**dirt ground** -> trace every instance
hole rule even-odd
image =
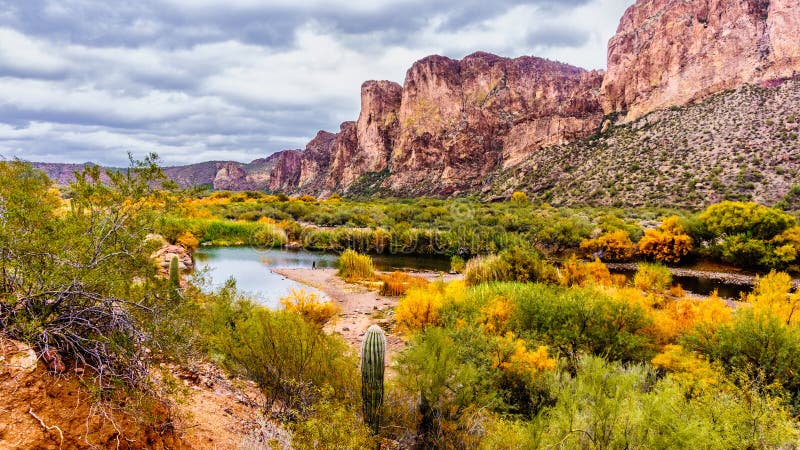
[[[81,376],[73,370],[61,375],[50,374],[29,347],[17,342],[0,339],[0,450],[13,449],[211,449],[268,448],[266,442],[272,440],[284,445],[289,439],[284,432],[261,416],[259,405],[262,400],[258,391],[252,383],[226,379],[220,370],[210,365],[199,365],[192,368],[164,367],[177,387],[167,403],[150,405],[147,418],[124,411],[120,408],[98,407]]]
[[[390,321],[387,317],[387,312],[397,305],[399,298],[382,296],[373,288],[360,284],[348,283],[336,276],[336,269],[274,269],[273,272],[300,283],[320,290],[341,307],[342,311],[335,323],[327,327],[328,331],[340,334],[358,350],[367,328],[373,324],[378,324],[387,331],[387,352],[389,356],[403,348],[403,342],[401,337],[395,334],[389,325]],[[453,275],[434,272],[420,272],[413,275],[425,278],[430,281],[439,280],[450,281],[461,278],[461,275]]]

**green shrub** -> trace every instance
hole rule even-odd
[[[346,250],[340,255],[338,262],[339,269],[337,275],[342,278],[348,281],[363,280],[367,280],[374,277],[373,263],[370,256],[360,254],[352,250]]]
[[[640,263],[633,280],[634,285],[639,289],[647,291],[662,292],[671,286],[672,280],[672,275],[668,267],[657,263]]]
[[[466,263],[461,257],[457,255],[453,255],[451,258],[450,267],[451,271],[458,273],[463,273],[466,267]]]
[[[467,262],[464,272],[465,282],[469,285],[477,285],[482,283],[486,283],[494,281],[500,281],[505,279],[509,270],[505,263],[496,255],[491,255],[487,256],[480,256],[472,258]]]
[[[763,311],[754,311],[750,308],[742,308],[735,314],[733,322],[720,326],[715,332],[699,329],[685,338],[686,345],[706,356],[711,360],[719,362],[733,377],[742,376],[751,382],[759,381],[765,389],[775,384],[782,386],[791,396],[790,400],[795,411],[800,411],[800,379],[797,374],[800,373],[800,329],[785,325],[778,317]]]
[[[552,388],[558,395],[555,406],[534,420],[533,430],[541,430],[542,448],[597,448],[616,449],[639,448],[695,448],[699,445],[707,449],[751,448],[790,448],[798,438],[798,427],[786,409],[781,406],[780,400],[769,396],[763,397],[752,391],[744,389],[715,388],[694,397],[670,379],[659,380],[648,366],[623,366],[606,362],[599,358],[584,358],[576,376],[563,375],[556,379]]]
[[[227,369],[253,380],[264,392],[269,402],[265,407],[269,411],[273,406],[285,413],[294,411],[304,414],[312,404],[321,399],[323,390],[329,392],[332,399],[355,404],[357,384],[357,362],[348,345],[341,337],[329,335],[317,326],[304,320],[300,314],[283,310],[270,310],[237,297],[234,287],[229,285],[207,303],[204,333],[207,337],[207,344],[212,354]]]

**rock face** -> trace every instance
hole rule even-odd
[[[467,191],[482,177],[499,167],[512,165],[541,148],[589,135],[596,131],[603,118],[599,97],[602,74],[534,57],[508,59],[485,53],[476,53],[458,61],[439,56],[428,57],[416,63],[407,73],[400,111],[400,137],[393,151],[390,165],[392,173],[387,182],[390,189],[397,192],[449,194]]]
[[[624,120],[632,120],[652,111],[676,105],[681,106],[720,91],[735,88],[746,83],[756,83],[790,77],[800,71],[800,47],[797,34],[800,30],[800,3],[794,0],[638,0],[623,16],[616,35],[608,45],[608,71],[603,84],[603,105],[606,113],[625,111]]]
[[[627,123],[654,111],[690,104],[714,94],[749,84],[759,84],[766,89],[779,87],[800,72],[800,3],[796,0],[639,0],[627,10],[608,48],[608,72],[590,71],[534,57],[510,59],[478,52],[459,61],[436,55],[421,59],[408,70],[403,86],[389,81],[368,81],[361,86],[361,111],[356,122],[343,122],[338,133],[320,131],[304,150],[286,150],[249,163],[213,162],[164,169],[181,186],[205,185],[232,190],[265,190],[324,196],[337,192],[352,194],[429,195],[453,195],[478,192],[501,196],[509,193],[491,186],[491,179],[502,180],[501,186],[535,192],[548,190],[562,182],[551,165],[537,163],[552,160],[563,164],[563,178],[575,178],[569,171],[571,163],[558,160],[565,145],[574,145],[596,154],[618,145],[613,142],[596,149],[597,139],[578,141],[599,131],[605,115],[620,113],[619,119]],[[63,183],[77,166],[49,165],[41,167]],[[796,129],[776,130],[785,144],[796,138]],[[524,172],[538,175],[539,179],[517,183]],[[713,135],[726,143],[742,135]],[[688,144],[679,141],[671,151],[683,151]],[[741,133],[742,126],[726,127],[732,133]],[[647,117],[656,121],[668,110]],[[607,155],[595,166],[619,155]],[[715,123],[709,118],[697,117],[703,123]],[[591,179],[586,185],[600,193]],[[744,124],[754,119],[741,118]]]

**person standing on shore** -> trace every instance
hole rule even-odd
[[[312,261],[312,270],[315,270],[316,268],[316,261],[314,261],[316,260]]]

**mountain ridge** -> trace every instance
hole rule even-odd
[[[683,110],[693,117],[696,125],[715,126],[714,116],[727,113],[723,110],[706,111],[705,116],[691,108],[718,94],[748,86],[779,89],[782,95],[799,96],[794,90],[779,88],[795,79],[800,68],[800,46],[791,38],[800,28],[800,7],[791,0],[725,2],[718,0],[639,0],[624,13],[616,34],[609,42],[607,71],[592,71],[532,56],[506,58],[479,51],[458,60],[432,54],[409,67],[403,85],[389,81],[367,81],[361,87],[361,110],[356,121],[342,123],[338,133],[319,131],[303,150],[285,150],[249,163],[211,162],[165,169],[181,185],[193,184],[233,190],[266,190],[325,197],[333,193],[444,196],[475,194],[491,196],[510,195],[509,188],[534,192],[551,189],[553,198],[576,177],[564,171],[564,180],[547,175],[547,185],[530,177],[514,178],[514,174],[540,173],[530,168],[555,158],[567,149],[578,157],[593,149],[612,159],[617,157],[593,146],[591,137],[608,137],[620,131],[616,127],[646,119],[649,128],[658,117],[672,119]],[[727,166],[727,158],[742,158],[732,150],[738,131],[734,126],[720,125],[713,153],[698,143],[672,153],[673,158],[710,158],[710,165]],[[788,141],[789,157],[795,158],[792,127],[758,143],[771,148]],[[759,119],[758,98],[745,95],[741,99],[752,120]],[[634,176],[636,164],[616,167],[622,177]],[[61,181],[65,180],[65,168],[50,167],[48,174]],[[788,120],[772,111],[772,122]],[[754,194],[758,198],[771,199],[777,195]],[[785,189],[783,182],[765,188]],[[738,105],[717,102],[729,109]],[[570,194],[563,201],[578,201]],[[573,150],[583,144],[583,152]]]

